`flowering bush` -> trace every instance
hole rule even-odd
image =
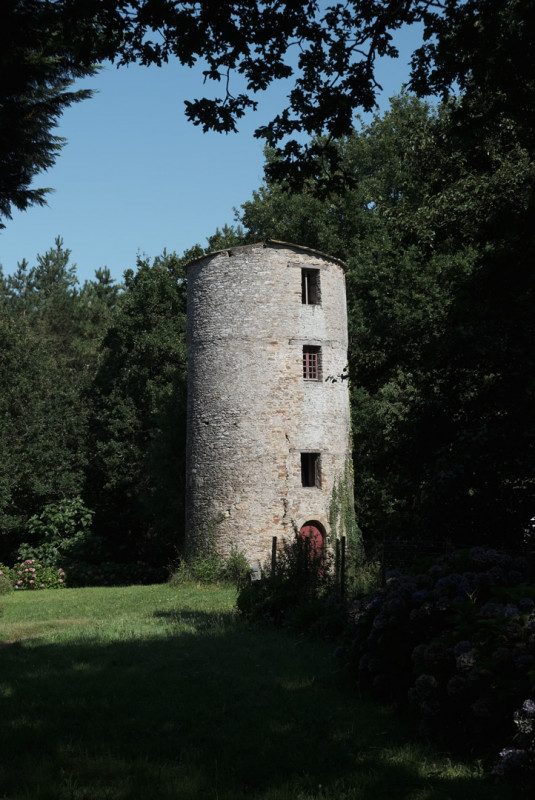
[[[126,586],[153,583],[162,583],[167,577],[166,571],[159,567],[153,567],[139,560],[132,564],[116,564],[110,561],[96,566],[88,564],[72,564],[67,574],[62,568],[46,566],[34,558],[27,558],[18,566],[9,571],[14,589],[62,589],[66,587],[71,588],[81,586]]]
[[[32,590],[54,588],[65,588],[67,584],[66,581],[66,575],[63,569],[40,564],[36,559],[27,559],[12,570],[13,578],[13,586],[15,590]]]
[[[514,747],[506,747],[500,753],[500,759],[493,769],[493,774],[500,775],[523,773],[530,772],[532,775],[535,771],[535,702],[530,699],[526,699],[521,708],[516,711],[513,716],[517,730]]]
[[[10,584],[15,590],[96,586],[140,585],[145,584],[164,582],[167,577],[167,571],[162,568],[152,566],[140,561],[127,564],[108,562],[99,565],[73,564],[69,567],[68,572],[56,566],[48,566],[33,558],[27,559],[12,569],[0,566],[0,583],[3,577],[2,573],[8,577]]]
[[[355,647],[360,681],[380,698],[410,704],[419,716],[422,733],[444,740],[455,749],[489,755],[513,735],[513,712],[531,692],[535,681],[535,587],[524,582],[525,566],[523,560],[497,551],[476,548],[439,559],[426,573],[416,575],[390,574],[383,589],[356,604],[353,613],[356,629]]]

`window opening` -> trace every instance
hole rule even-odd
[[[321,379],[321,348],[318,346],[303,346],[303,379],[317,381]]]
[[[320,303],[320,269],[302,269],[302,304],[319,305]]]
[[[321,474],[320,453],[314,453],[306,452],[301,454],[301,482],[303,487],[312,487],[321,488]]]

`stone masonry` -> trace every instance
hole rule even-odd
[[[347,322],[344,263],[306,247],[269,240],[261,243],[219,251],[190,262],[187,272],[188,418],[187,449],[186,546],[188,554],[202,552],[211,542],[223,557],[234,547],[244,553],[255,570],[270,559],[272,537],[293,537],[305,523],[314,522],[324,535],[329,536],[329,509],[334,481],[342,475],[350,457],[350,429],[347,380],[325,380],[341,374],[347,362]]]

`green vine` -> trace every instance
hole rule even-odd
[[[223,512],[219,512],[212,517],[204,524],[200,535],[191,541],[186,557],[188,561],[194,561],[200,558],[214,558],[217,554],[216,544],[217,538],[217,528],[227,518]]]
[[[330,532],[329,537],[333,546],[336,539],[346,537],[347,552],[355,563],[362,554],[362,546],[361,533],[355,518],[354,507],[353,470],[351,460],[347,459],[343,474],[334,480],[329,509],[329,522]]]

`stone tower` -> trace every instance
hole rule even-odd
[[[316,539],[330,537],[330,512],[334,484],[347,476],[350,457],[349,399],[347,381],[341,377],[347,363],[347,322],[344,263],[306,247],[270,240],[261,243],[217,251],[189,263],[187,273],[188,418],[187,451],[186,552],[202,552],[210,542],[223,557],[234,547],[245,554],[253,569],[269,560],[272,538],[293,537],[299,531]]]

